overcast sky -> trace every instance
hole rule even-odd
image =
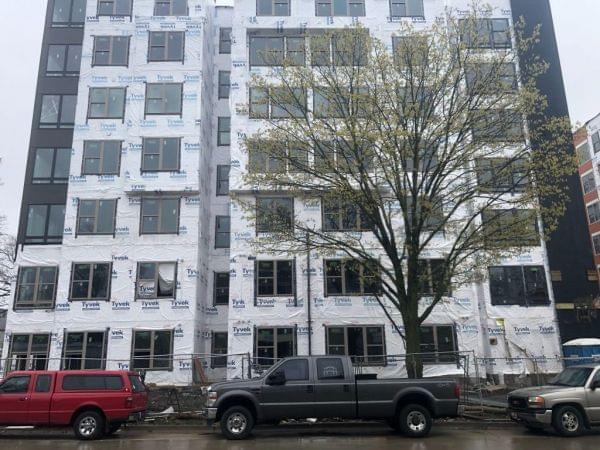
[[[0,29],[0,54],[2,58],[0,69],[0,82],[4,95],[0,103],[0,130],[2,137],[0,148],[0,214],[8,217],[7,232],[16,233],[31,122],[46,5],[46,0],[1,0],[3,23]],[[600,0],[551,0],[555,25],[572,122],[584,122],[600,112],[600,34],[597,29],[600,18]]]

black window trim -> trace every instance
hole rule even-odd
[[[88,330],[76,331],[74,330],[70,331],[65,328],[64,332],[61,359],[61,370],[67,371],[70,370],[105,370],[106,367],[107,357],[108,333],[109,329],[99,330]],[[87,369],[84,367],[87,359],[87,338],[90,333],[99,334],[103,334],[102,355],[100,364],[100,368],[94,369]],[[82,347],[81,352],[70,350],[67,347],[69,334],[83,334]],[[75,369],[67,369],[66,363],[70,353],[75,353],[75,352],[83,354],[79,361],[80,368]]]
[[[253,359],[255,367],[264,368],[271,367],[283,359],[277,356],[278,344],[278,335],[277,331],[280,329],[285,329],[292,330],[292,355],[293,357],[297,356],[297,324],[292,326],[260,326],[254,327],[253,346]],[[258,363],[262,359],[266,359],[268,358],[258,356],[258,341],[259,331],[264,329],[273,330],[273,345],[267,347],[272,347],[273,349],[274,356],[272,364],[266,365]],[[264,348],[268,346],[260,346]]]
[[[73,71],[67,70],[69,56],[71,49],[79,47],[79,56],[80,64],[81,66],[82,44],[77,44],[72,43],[68,44],[49,44],[46,56],[46,61],[45,77],[78,77],[80,73],[80,65],[77,70]],[[50,51],[52,46],[61,46],[65,48],[63,69],[60,71],[48,71],[48,64],[50,57]]]
[[[63,218],[63,232],[59,235],[48,235],[48,229],[50,225],[50,217],[52,206],[58,206],[64,209],[66,215],[66,205],[62,203],[31,203],[27,205],[27,217],[29,213],[29,209],[33,206],[46,206],[46,213],[44,233],[41,237],[27,235],[27,230],[28,220],[26,221],[24,243],[26,245],[59,245],[63,242],[64,228],[64,215]]]
[[[230,272],[226,271],[213,271],[213,306],[217,306],[228,305],[229,303],[230,276]],[[226,273],[228,282],[227,289],[227,302],[218,302],[217,299],[218,295],[217,290],[220,289],[225,289],[225,288],[217,286],[217,280],[219,277],[219,275],[222,275]]]
[[[528,308],[547,307],[551,304],[550,293],[548,286],[549,279],[546,275],[546,269],[543,265],[537,264],[512,264],[510,265],[497,265],[488,267],[488,272],[489,280],[487,284],[490,298],[490,304],[495,307],[513,307],[515,306]],[[519,268],[521,275],[523,294],[523,303],[504,303],[494,302],[491,286],[491,277],[490,273],[491,269],[504,269],[507,268]],[[525,275],[525,270],[528,268],[535,268],[542,271],[546,288],[547,301],[533,304],[528,301],[527,297]]]
[[[85,14],[82,22],[72,22],[73,17],[74,7],[74,0],[70,0],[69,7],[69,22],[54,22],[52,18],[51,27],[54,28],[83,28],[85,24]],[[54,9],[53,7],[52,17],[54,17]],[[55,4],[52,5],[55,7]],[[85,9],[85,2],[84,7]]]
[[[68,184],[69,180],[69,174],[63,178],[55,176],[55,172],[57,159],[59,150],[68,151],[69,153],[69,160],[74,149],[65,147],[35,147],[33,151],[34,159],[33,167],[31,173],[31,184],[41,185],[48,184],[52,185],[63,184]],[[35,177],[35,163],[37,154],[39,150],[43,150],[48,149],[53,150],[53,154],[51,172],[51,177]]]
[[[459,350],[459,343],[457,337],[456,325],[453,323],[437,323],[435,324],[424,324],[420,325],[420,329],[427,328],[431,328],[433,333],[433,344],[436,350],[432,353],[436,353],[431,360],[431,356],[424,354],[427,352],[420,352],[424,353],[423,358],[423,365],[448,365],[459,364],[458,354]],[[454,350],[450,353],[444,352],[440,356],[439,348],[438,327],[447,327],[452,329],[453,346]],[[453,358],[449,360],[442,360],[446,354],[445,358]]]
[[[134,370],[155,371],[165,371],[172,372],[174,369],[174,349],[175,331],[173,328],[165,329],[132,328],[131,353],[130,367]],[[154,367],[154,336],[156,332],[168,332],[170,336],[170,346],[169,363],[169,367]],[[149,349],[150,350],[150,354],[147,359],[149,360],[151,368],[136,368],[134,364],[135,358],[135,336],[136,332],[150,332],[150,339],[151,345]]]
[[[254,276],[255,290],[255,298],[272,298],[276,297],[285,298],[294,298],[296,301],[297,292],[296,285],[297,281],[296,268],[296,263],[295,259],[260,259],[256,261],[256,268]],[[273,263],[273,271],[272,275],[273,283],[273,293],[265,294],[260,294],[258,290],[260,277],[259,274],[259,262],[268,262]],[[291,278],[290,282],[292,293],[278,293],[278,267],[279,263],[290,263],[291,269]],[[268,279],[272,277],[264,277]]]
[[[40,95],[40,103],[41,105],[40,112],[37,123],[37,128],[42,130],[51,129],[71,129],[75,128],[76,114],[77,94],[54,93],[52,94],[45,93]],[[59,101],[57,115],[57,119],[55,123],[49,122],[42,122],[42,113],[43,109],[44,97],[59,97]],[[73,122],[62,122],[62,115],[64,99],[66,97],[74,97],[75,101],[75,109],[74,113]]]
[[[227,357],[228,347],[227,349],[228,341],[228,331],[211,331],[211,363],[210,367],[213,369],[218,368],[227,368]],[[215,347],[216,337],[217,334],[221,335],[225,335],[226,346],[224,349],[224,353],[216,351],[219,350]],[[216,355],[225,355],[223,356],[214,356]]]
[[[385,325],[381,324],[368,324],[360,323],[358,324],[345,324],[341,325],[335,324],[329,324],[325,325],[325,356],[337,357],[346,356],[348,357],[355,356],[369,359],[367,330],[370,328],[377,328],[381,330],[382,341],[382,345],[375,344],[371,344],[371,347],[378,346],[376,347],[383,346],[383,355],[372,355],[375,357],[381,357],[381,362],[365,362],[365,361],[358,363],[362,366],[377,367],[383,367],[387,366],[387,351],[386,340]],[[365,355],[349,355],[348,328],[362,328],[363,340],[363,347],[366,353]],[[329,345],[329,330],[333,328],[340,328],[344,330],[344,355],[329,354],[330,343]]]
[[[364,276],[365,265],[360,260],[346,257],[340,258],[331,257],[333,258],[323,258],[323,278],[324,288],[323,286],[324,297],[371,297],[376,295],[379,293],[365,293]],[[360,283],[360,292],[356,293],[350,293],[346,292],[346,274],[345,265],[348,261],[353,262],[357,262],[359,265],[359,269],[361,273],[359,281]],[[327,287],[328,276],[327,275],[327,262],[339,262],[341,266],[341,279],[342,293],[329,293]],[[379,290],[381,290],[381,283],[379,280]],[[376,273],[375,277],[377,277]]]

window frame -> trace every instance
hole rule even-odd
[[[127,1],[129,5],[129,12],[125,14],[117,14],[116,12],[118,3],[120,0],[98,0],[96,17],[101,17],[132,17],[133,0],[122,0],[123,1]],[[112,3],[112,14],[100,13],[101,5],[103,3]]]
[[[542,265],[498,265],[488,267],[488,274],[489,278],[488,285],[490,300],[490,304],[497,307],[506,306],[510,307],[514,306],[530,308],[541,307],[548,307],[551,303],[548,285],[548,278],[545,272],[545,267]],[[505,279],[509,270],[520,270],[520,280],[522,283],[520,287],[521,298],[516,301],[514,299],[502,300],[493,294],[492,287],[492,270],[503,270],[502,277]],[[527,270],[532,271],[538,271],[544,276],[545,301],[535,303],[528,297],[527,288]]]
[[[229,196],[229,178],[230,170],[231,166],[227,164],[228,165],[217,165],[216,178],[216,196]],[[226,189],[222,186],[226,185]]]
[[[256,199],[256,207],[255,205],[256,217],[255,229],[257,235],[261,233],[277,233],[278,230],[272,230],[272,224],[265,224],[261,218],[262,214],[266,209],[261,207],[261,203],[267,201],[276,206],[279,212],[280,207],[287,203],[286,207],[289,206],[289,216],[285,218],[280,214],[276,212],[272,215],[276,215],[280,218],[289,220],[289,225],[282,229],[289,232],[295,228],[295,202],[294,197],[284,196],[258,196]],[[268,209],[270,213],[273,213],[272,209]],[[278,207],[276,204],[280,202]]]
[[[255,291],[255,298],[269,298],[278,297],[289,298],[297,296],[296,283],[296,265],[294,259],[262,259],[260,260],[256,260],[256,268],[254,276]],[[290,265],[290,272],[291,278],[290,282],[291,288],[291,292],[287,293],[279,293],[278,282],[279,263],[285,263]],[[260,280],[262,279],[273,280],[273,289],[272,293],[260,294]],[[260,263],[272,263],[272,271],[270,276],[260,276]]]
[[[157,30],[157,31],[148,31],[148,46],[147,61],[148,63],[155,62],[178,62],[185,63],[186,31],[176,30]],[[172,48],[169,44],[169,34],[181,34],[181,48],[179,49],[181,52],[181,57],[177,59],[169,57],[169,53]],[[152,36],[158,34],[163,34],[165,45],[152,45]],[[161,59],[151,57],[151,50],[154,48],[163,48],[163,58]]]
[[[122,146],[124,141],[118,140],[85,140],[84,143],[81,172],[82,175],[113,176],[120,176],[120,171],[122,152]],[[109,143],[118,143],[117,160],[117,168],[115,172],[104,172],[104,166],[106,146]],[[98,172],[86,172],[86,160],[99,159],[99,168],[102,170]],[[89,143],[99,143],[99,156],[98,158],[86,156],[86,151],[90,151],[88,149]]]
[[[517,217],[520,222],[526,217],[518,218],[520,214],[526,215],[527,214],[531,215],[533,221],[535,236],[535,240],[532,238],[528,240],[526,235],[520,235],[521,241],[517,238],[506,243],[508,247],[539,247],[541,244],[541,238],[537,215],[536,215],[534,210],[530,209],[513,208],[499,209],[489,209],[481,213],[481,227],[487,245],[493,248],[499,246],[504,246],[504,242],[498,239],[491,234],[490,237],[486,236],[489,233],[495,231],[493,227],[498,227],[502,222],[502,218],[497,215],[513,218]],[[486,231],[486,215],[492,215],[492,229]]]
[[[37,123],[37,129],[74,129],[76,118],[76,113],[77,95],[67,94],[62,94],[41,94],[41,105]],[[59,99],[55,122],[42,122],[42,115],[44,108],[44,99],[47,97],[58,97]],[[63,121],[62,117],[63,113],[64,101],[66,97],[70,97],[74,100],[73,121]]]
[[[211,338],[211,369],[220,368],[227,368],[228,339],[228,331],[213,331]],[[217,347],[215,344],[217,340],[217,335],[222,338],[224,334],[225,342],[225,348],[220,345]],[[213,356],[215,355],[226,355],[224,356]]]
[[[48,309],[55,309],[59,271],[59,266],[19,266],[17,274],[17,279],[15,287],[13,309],[15,311],[23,310]],[[19,300],[19,295],[24,285],[33,285],[33,298],[31,302],[23,306],[24,302]],[[47,303],[43,303],[37,299],[42,285],[53,285],[52,297],[52,301],[44,301]],[[54,269],[54,283],[41,283],[40,276],[43,269]],[[25,269],[36,269],[35,278],[34,283],[22,283],[22,277]]]
[[[231,70],[223,71],[225,70],[218,70],[218,99],[229,99],[230,95],[231,81]],[[227,80],[223,80],[226,76]]]
[[[112,262],[72,262],[68,298],[69,302],[78,301],[102,301],[109,302],[111,298],[112,278],[112,271],[113,267]],[[85,266],[85,265],[89,266],[89,273],[87,282],[88,284],[87,293],[87,297],[77,298],[73,297],[73,286],[76,266]],[[101,265],[107,265],[107,274],[106,297],[101,297],[95,298],[89,296],[91,296],[94,280],[94,276],[96,271],[96,267]],[[79,281],[85,281],[84,279]]]
[[[262,0],[270,3],[270,14],[264,13],[260,13],[262,8],[259,8],[259,3],[261,3],[261,0],[257,0],[256,1],[256,16],[259,17],[263,16],[276,17],[282,17],[291,15],[291,0]],[[287,14],[275,14],[277,4],[282,5],[287,5]]]
[[[181,197],[173,196],[142,196],[140,203],[140,212],[139,235],[174,234],[179,235],[180,220],[181,210]],[[177,200],[177,223],[175,231],[160,231],[162,223],[163,200],[169,200],[167,199]],[[144,200],[157,200],[159,203],[158,215],[144,215],[143,210]],[[143,227],[143,221],[144,217],[158,217],[158,227],[157,225],[159,231],[155,232],[144,232]]]
[[[58,77],[79,76],[80,72],[82,52],[82,44],[49,44],[48,47],[46,63],[45,76],[50,77]],[[52,47],[63,47],[64,57],[63,65],[62,70],[57,71],[53,71],[49,70],[48,65],[50,61],[50,56]],[[78,53],[79,64],[77,70],[68,70],[69,62],[71,56],[71,52],[74,48]]]
[[[91,67],[129,67],[131,36],[107,35],[94,35],[93,43],[92,60]],[[126,60],[125,64],[116,64],[113,62],[114,56],[115,40],[125,38],[126,38],[126,47],[125,45]],[[98,50],[97,47],[98,42],[97,41],[98,38],[109,38],[109,48],[108,52]],[[105,64],[100,64],[96,62],[98,52],[108,53],[109,62]]]
[[[75,2],[78,0],[69,0],[69,20],[66,22],[56,22],[54,21],[56,5],[57,5],[56,0],[53,5],[51,24],[52,28],[82,28],[85,23],[85,14],[86,0],[80,0],[83,2],[84,16],[81,22],[73,22],[74,10]]]
[[[55,173],[56,172],[58,157],[60,152],[68,153],[69,159],[68,157],[67,172],[70,170],[70,162],[73,150],[71,148],[59,147],[36,147],[34,150],[34,155],[33,157],[34,161],[31,176],[31,183],[36,185],[49,184],[68,184],[69,180],[69,173],[66,174],[66,177],[57,177]],[[41,150],[52,150],[52,164],[50,169],[51,177],[35,177],[35,171],[38,152]]]
[[[335,0],[315,0],[315,17],[362,17],[366,16],[366,9],[365,0],[345,0],[345,14],[335,13]],[[362,14],[352,15],[350,12],[352,6],[362,6]],[[329,6],[329,14],[320,14],[319,7],[326,7]]]
[[[527,188],[529,181],[528,177],[519,177],[519,166],[526,164],[523,159],[516,160],[509,157],[499,157],[489,158],[484,157],[475,159],[476,172],[478,189],[484,192],[507,193],[516,194],[524,192]],[[499,172],[511,170],[511,176],[510,185],[505,184],[506,180],[506,173],[503,178]],[[490,178],[489,182],[485,182],[485,178]]]
[[[404,17],[411,18],[425,18],[424,11],[424,7],[423,0],[389,0],[389,4],[390,18],[392,20],[396,20],[400,19]],[[410,11],[412,8],[409,7],[411,1],[415,1],[420,2],[420,10],[423,12],[420,14],[415,14]],[[395,5],[404,5],[405,14],[401,15],[393,14]]]
[[[221,272],[213,271],[213,306],[225,305],[229,304],[230,276],[230,272],[226,271]],[[222,275],[226,275],[227,279],[227,287],[219,286],[218,283],[219,278],[226,278]],[[225,302],[219,300],[219,297],[224,295],[225,291],[227,295],[227,298]]]
[[[10,338],[6,362],[6,372],[29,370],[38,371],[43,371],[47,370],[49,359],[51,340],[51,333],[13,333]],[[20,337],[23,336],[28,336],[28,343],[26,352],[19,351],[15,355],[14,346],[15,337]],[[45,352],[39,350],[33,351],[33,342],[35,335],[36,337],[45,336],[47,340]],[[37,362],[42,362],[44,366],[38,366]],[[25,356],[24,359],[18,357],[20,356]],[[24,365],[20,364],[22,362],[26,363]]]
[[[431,325],[427,324],[422,324],[420,327],[420,333],[422,333],[424,328],[432,330],[433,343],[429,344],[423,343],[421,338],[421,352],[423,355],[423,363],[426,365],[434,365],[457,364],[458,360],[457,355],[459,351],[457,338],[456,327],[454,324],[435,324]],[[440,345],[439,338],[439,328],[450,328],[452,331],[450,335],[452,336],[452,346],[454,349],[450,354],[444,351],[441,356],[439,349]],[[429,352],[423,351],[423,346],[433,346],[433,351]],[[428,353],[434,353],[434,355],[429,356]]]
[[[271,92],[279,89],[276,87],[271,87],[266,90],[254,86],[250,86],[249,91],[249,102],[248,115],[249,119],[263,119],[284,120],[290,118],[301,118],[308,114],[308,95],[307,91],[301,88],[291,88],[295,91],[293,96],[299,95],[303,96],[304,102],[298,109],[298,114],[294,114],[292,110],[298,108],[294,103],[285,104],[281,102],[276,103],[273,97],[278,94]],[[264,103],[261,104],[253,100],[253,93],[264,93]],[[255,111],[258,106],[266,106],[267,111],[266,115]],[[281,110],[281,114],[275,114],[276,107]],[[288,110],[287,113],[284,107]]]
[[[433,267],[433,262],[441,264],[445,264],[446,260],[442,258],[423,258],[418,260],[418,263],[425,265],[427,280],[425,280],[427,284],[427,289],[419,290],[419,295],[427,297],[435,296],[436,292],[436,285],[440,281],[436,279],[434,265]],[[441,295],[448,297],[452,296],[451,282],[447,289]],[[422,282],[422,287],[425,287]]]
[[[381,291],[381,280],[377,281],[378,274],[367,276],[364,275],[366,266],[364,263],[356,259],[346,258],[325,258],[323,261],[324,285],[324,297],[362,297],[378,295]],[[348,292],[346,287],[347,271],[346,267],[349,262],[358,264],[359,270],[359,278],[360,292]],[[330,278],[339,278],[341,283],[342,292],[340,293],[329,292],[327,285]],[[378,285],[378,288],[376,292],[369,292],[365,291],[365,278],[374,278]],[[329,275],[328,263],[340,263],[340,275]]]
[[[145,83],[144,117],[151,116],[177,116],[182,117],[183,109],[184,83],[170,82],[157,82],[155,83]],[[165,101],[167,97],[165,88],[168,86],[177,86],[178,84],[180,87],[180,99],[179,112],[148,112],[148,104],[149,100],[162,100],[166,109],[166,101]],[[162,91],[162,97],[149,97],[149,93],[148,93],[150,86],[160,86]]]
[[[231,146],[231,116],[218,116],[217,121],[217,146]],[[226,123],[226,121],[229,121],[229,128],[221,126]],[[226,135],[229,138],[225,138]]]
[[[161,329],[157,330],[138,328],[132,328],[131,359],[130,366],[133,370],[156,371],[173,371],[173,358],[174,340],[175,336],[174,329]],[[155,360],[157,357],[155,354],[155,335],[158,333],[169,333],[170,343],[169,366],[165,367],[155,367]],[[136,332],[150,332],[150,347],[141,349],[136,347]],[[135,357],[135,351],[149,351],[148,359],[150,367],[146,368],[142,367],[137,367],[135,364],[136,359],[145,359],[142,357]]]
[[[368,226],[368,218],[364,217],[361,211],[356,205],[349,202],[344,203],[341,199],[335,199],[336,204],[334,209],[327,209],[332,207],[331,200],[328,201],[322,198],[321,201],[321,227],[323,231],[330,232],[373,232],[373,225]],[[344,226],[346,222],[347,213],[351,208],[355,208],[355,222],[353,227],[349,228]],[[330,222],[326,220],[326,216],[334,216],[338,228],[331,228],[325,225]],[[366,225],[362,225],[364,221]]]
[[[253,359],[255,367],[264,368],[271,367],[278,362],[287,357],[297,356],[297,331],[295,327],[283,326],[274,326],[268,327],[255,327],[253,339]],[[292,342],[292,355],[284,356],[279,356],[278,346],[279,344],[278,333],[278,329],[291,330]],[[273,345],[258,345],[258,339],[260,330],[272,330],[273,334]],[[264,348],[272,348],[274,357],[271,364],[261,364],[261,360],[272,358],[258,356],[258,350]]]
[[[75,236],[87,236],[94,235],[115,236],[117,213],[118,199],[106,199],[79,199],[78,201]],[[100,215],[100,202],[110,202],[110,201],[114,202],[113,209],[112,231],[97,232]],[[94,216],[81,216],[81,202],[95,202],[95,209]],[[82,218],[93,218],[93,231],[89,232],[82,232],[80,229],[80,224]]]
[[[97,86],[95,87],[90,87],[88,95],[88,107],[86,121],[93,120],[121,120],[124,124],[127,99],[127,87],[101,87]],[[120,117],[114,117],[108,116],[109,107],[110,103],[110,96],[112,90],[121,90],[123,93],[123,105]],[[101,104],[105,105],[104,106],[104,116],[91,116],[92,104],[98,105],[102,103],[96,102],[92,102],[92,90],[106,90],[106,102]]]
[[[105,370],[107,360],[108,330],[96,331],[69,331],[65,328],[61,358],[61,370],[69,371],[70,370]],[[99,367],[94,367],[86,368],[88,358],[87,354],[88,338],[89,334],[102,334],[102,354],[99,363]],[[68,350],[68,339],[70,334],[82,334],[82,350]],[[77,362],[78,359],[79,367],[77,368],[71,368],[71,357]],[[81,358],[73,358],[74,355],[81,354]],[[92,359],[94,362],[96,359]]]
[[[467,19],[460,19],[459,25],[464,27],[465,21],[474,21],[476,35],[476,38],[482,42],[473,43],[466,40],[464,35],[461,31],[460,41],[467,44],[467,48],[471,49],[486,50],[509,50],[513,48],[512,41],[512,27],[508,18],[503,18],[487,17],[489,18]],[[506,44],[496,43],[495,35],[504,31],[496,29],[495,30],[494,25],[500,22],[506,25],[507,40]],[[485,36],[481,34],[483,28],[482,23],[485,23],[486,34]],[[487,43],[483,42],[485,37],[487,39]]]
[[[136,272],[135,291],[134,296],[135,300],[157,300],[170,299],[175,300],[177,297],[178,269],[178,261],[138,261],[136,265]],[[158,296],[159,276],[159,268],[161,264],[170,264],[174,265],[173,280],[173,290],[172,295],[164,296]],[[154,281],[154,290],[155,294],[150,296],[144,296],[139,294],[139,284],[141,280],[145,282]],[[154,264],[154,279],[140,279],[141,270],[140,267],[143,264]]]
[[[64,219],[66,211],[66,204],[48,204],[34,203],[32,204],[28,204],[26,225],[25,230],[24,244],[61,244],[63,239],[64,229]],[[44,226],[44,234],[39,236],[30,236],[27,234],[27,230],[29,223],[29,212],[31,208],[36,206],[45,206],[46,210]],[[60,235],[49,235],[48,232],[50,225],[50,219],[53,207],[63,207],[63,212],[62,231]]]
[[[215,215],[215,240],[214,249],[229,249],[231,244],[231,216],[227,215]],[[219,229],[221,222],[225,220],[229,222],[229,227],[228,231],[220,231]],[[223,236],[227,237],[227,243],[220,243],[219,236]]]
[[[345,356],[351,358],[353,362],[362,366],[383,367],[387,365],[387,354],[385,329],[385,325],[369,324],[352,324],[350,325],[329,325],[325,326],[325,352],[327,356]],[[367,354],[359,355],[350,355],[348,331],[351,328],[362,329],[363,351]],[[341,345],[331,344],[329,333],[333,329],[343,329],[344,337],[344,354],[335,353],[331,353],[331,347],[342,347]],[[368,344],[368,329],[379,329],[381,333],[382,344]],[[369,355],[369,347],[381,347],[383,351],[383,355]],[[367,361],[359,361],[358,358],[365,358]],[[374,361],[369,361],[369,358],[374,358]],[[356,363],[354,358],[357,358]]]
[[[307,46],[305,34],[266,34],[262,32],[248,35],[248,60],[250,68],[257,67],[281,67],[285,61],[290,65],[296,67],[301,67],[306,66],[307,58]],[[255,61],[253,55],[252,46],[255,39],[280,39],[282,42],[281,51],[277,50],[269,50],[274,53],[281,53],[280,57],[281,61],[277,60],[273,62],[265,61],[264,56],[257,55],[257,58],[263,61]],[[301,50],[292,45],[290,40],[301,40]],[[302,62],[296,60],[297,55],[301,55]]]
[[[140,170],[141,173],[159,173],[164,172],[169,173],[176,172],[180,172],[181,168],[181,144],[182,138],[166,137],[142,137],[142,146]],[[177,147],[177,165],[173,168],[164,168],[164,159],[165,155],[164,152],[166,140],[172,140],[176,141]],[[154,170],[146,168],[146,155],[158,155],[159,163],[159,168]],[[158,153],[149,153],[146,145],[147,141],[152,139],[158,140]]]
[[[232,27],[219,27],[219,54],[231,54],[232,36]],[[227,37],[227,33],[229,36]]]
[[[157,17],[170,16],[182,17],[189,16],[189,5],[187,0],[185,2],[186,6],[186,10],[185,14],[177,14],[173,12],[174,6],[174,2],[171,0],[154,0],[153,16]],[[159,4],[168,4],[169,8],[169,14],[165,15],[166,14],[158,14],[157,9]]]

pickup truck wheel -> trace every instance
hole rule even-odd
[[[397,418],[399,429],[405,436],[419,438],[428,435],[432,426],[432,420],[431,415],[428,409],[418,404],[411,404],[402,408]]]
[[[81,440],[94,440],[102,437],[104,428],[104,419],[100,414],[95,411],[84,411],[77,416],[73,424],[73,430],[76,437]]]
[[[254,418],[247,408],[240,406],[233,406],[226,410],[220,420],[220,424],[223,435],[230,440],[239,440],[247,438],[250,434],[254,426]]]
[[[581,435],[583,433],[585,426],[584,420],[579,410],[571,406],[564,406],[558,408],[553,415],[553,426],[559,435],[567,437],[572,437]]]

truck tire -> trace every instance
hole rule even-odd
[[[234,406],[227,409],[222,416],[220,420],[220,424],[222,433],[228,440],[239,440],[246,439],[250,434],[254,426],[254,417],[248,409],[242,406]]]
[[[566,437],[573,437],[581,435],[586,427],[583,416],[577,408],[570,406],[563,406],[556,409],[553,415],[553,419],[552,421],[553,427],[559,435]]]
[[[401,410],[397,416],[397,420],[399,431],[404,435],[408,437],[419,438],[427,436],[431,430],[432,424],[432,420],[431,415],[428,409],[418,404],[409,404],[401,409]]]
[[[73,425],[73,430],[76,438],[80,440],[93,440],[101,438],[103,436],[103,432],[105,425],[103,416],[97,412],[92,410],[81,412],[75,419]]]

